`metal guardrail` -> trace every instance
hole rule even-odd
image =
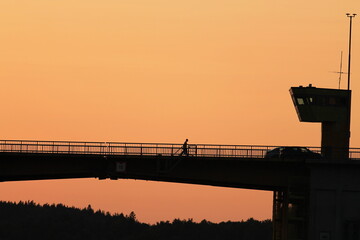
[[[0,152],[34,153],[65,154],[82,154],[105,155],[123,155],[146,156],[179,156],[182,150],[183,144],[147,143],[132,143],[110,142],[88,142],[66,141],[38,141],[16,140],[0,140]],[[232,157],[243,158],[264,158],[266,152],[278,146],[230,145],[193,144],[188,144],[188,155],[198,157],[215,157],[228,158]],[[350,148],[350,159],[360,159],[360,148]],[[308,147],[311,151],[318,152],[322,150],[318,147]]]

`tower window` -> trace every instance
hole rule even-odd
[[[305,103],[304,104],[304,99],[302,98],[297,98],[297,101],[298,105],[304,105]]]

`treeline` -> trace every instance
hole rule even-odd
[[[142,239],[151,240],[177,240],[181,239],[192,240],[225,240],[229,239],[246,240],[270,240],[272,235],[272,224],[270,220],[258,221],[251,218],[246,221],[236,222],[222,222],[217,224],[204,220],[199,223],[194,222],[192,219],[184,220],[176,219],[171,222],[159,222],[153,225],[141,223],[137,220],[134,211],[128,215],[120,214],[112,214],[98,210],[94,211],[89,204],[88,208],[80,209],[72,207],[68,207],[61,204],[50,204],[41,205],[37,204],[32,201],[15,203],[11,202],[4,202],[0,201],[0,240],[27,239],[36,239],[40,240],[44,239],[61,240],[70,239],[123,240],[138,240]]]

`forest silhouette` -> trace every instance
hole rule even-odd
[[[214,223],[204,220],[199,223],[195,222],[191,219],[184,220],[176,219],[172,221],[162,221],[152,225],[140,222],[136,219],[136,215],[133,211],[129,215],[119,214],[112,214],[100,210],[94,211],[90,205],[87,208],[81,209],[73,207],[68,207],[62,204],[47,204],[41,205],[32,201],[20,202],[17,203],[0,201],[0,240],[21,239],[51,239],[55,240],[74,239],[104,239],[108,240],[112,239],[137,240],[141,239],[172,240],[184,239],[189,240],[195,239],[218,240],[236,239],[245,240],[270,240],[272,235],[272,223],[270,220],[258,221],[251,218],[246,221]]]

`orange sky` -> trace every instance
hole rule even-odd
[[[344,51],[344,72],[347,66],[348,21],[345,12],[360,13],[360,0],[282,1],[199,0],[167,1],[163,0],[85,1],[12,0],[0,2],[0,97],[2,112],[0,126],[3,139],[104,141],[181,143],[187,137],[191,143],[282,145],[320,145],[320,124],[299,123],[288,92],[291,86],[312,84],[318,87],[337,87],[339,76],[329,71],[339,71],[340,51]],[[58,202],[79,207],[91,206],[107,211],[128,213],[134,210],[141,221],[150,222],[172,219],[176,217],[216,221],[238,220],[254,217],[258,219],[271,218],[272,192],[266,192],[169,183],[159,183],[129,180],[103,181],[90,179],[86,180],[40,181],[11,183],[0,183],[1,200],[34,200],[41,203]],[[352,75],[353,103],[351,146],[360,148],[360,97],[359,90],[360,19],[354,18]],[[344,75],[342,87],[347,86]]]

